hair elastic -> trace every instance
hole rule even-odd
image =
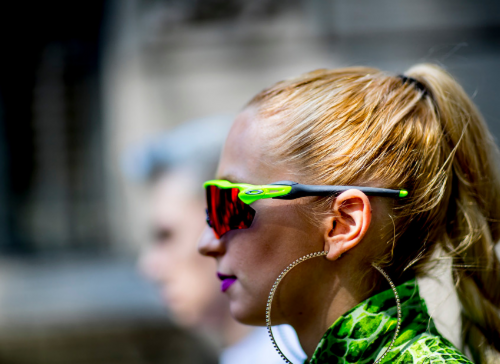
[[[408,76],[402,75],[398,75],[397,77],[401,79],[404,86],[405,83],[411,84],[420,91],[422,91],[424,96],[429,95],[429,93],[425,85],[419,81],[414,78]]]

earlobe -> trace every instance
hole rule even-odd
[[[333,260],[337,260],[340,256],[356,246],[365,236],[371,221],[371,205],[367,196],[363,192],[353,189],[344,192],[338,196],[332,205],[332,214],[325,222],[327,226],[324,237],[325,241],[325,249],[329,252],[326,259]]]

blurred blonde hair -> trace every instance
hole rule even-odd
[[[399,281],[410,275],[420,276],[428,272],[438,251],[444,252],[452,259],[452,274],[462,307],[463,343],[477,362],[484,362],[491,351],[500,352],[500,264],[494,248],[500,237],[500,175],[497,164],[500,160],[497,148],[480,113],[459,84],[444,70],[435,65],[423,64],[409,69],[404,75],[417,79],[426,89],[421,89],[413,82],[404,82],[400,77],[371,68],[359,67],[331,70],[318,70],[278,83],[255,96],[248,105],[255,108],[262,119],[272,120],[281,133],[268,148],[274,159],[294,168],[309,184],[364,185],[409,190],[409,198],[390,201],[390,214],[387,218],[391,233],[384,235],[385,248],[380,256],[369,257],[382,265]],[[320,204],[324,209],[333,200],[322,198]]]

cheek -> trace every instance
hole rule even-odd
[[[265,307],[271,287],[281,272],[294,260],[312,252],[322,250],[322,242],[317,231],[311,228],[309,224],[303,220],[291,206],[277,206],[261,212],[250,229],[232,232],[228,246],[227,256],[231,258],[234,273],[238,276],[239,284],[230,295],[231,311],[235,318],[244,323],[262,325],[265,319]]]
[[[254,249],[252,250],[264,260],[267,255],[271,255],[273,257],[272,261],[274,266],[281,264],[281,268],[285,268],[290,262],[304,255],[315,251],[322,250],[323,246],[322,241],[322,236],[318,228],[314,226],[300,214],[296,206],[289,203],[285,205],[281,200],[279,205],[271,205],[261,209],[257,215],[253,225],[248,231],[254,235],[254,239],[260,242],[260,249]],[[271,202],[276,204],[276,200]]]

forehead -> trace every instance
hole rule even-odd
[[[292,174],[290,169],[282,165],[277,157],[272,154],[274,134],[278,131],[267,120],[259,118],[255,110],[250,107],[238,115],[234,122],[224,146],[217,174],[217,179],[227,179],[233,182],[242,182],[254,184],[264,184],[280,180],[289,179]]]

